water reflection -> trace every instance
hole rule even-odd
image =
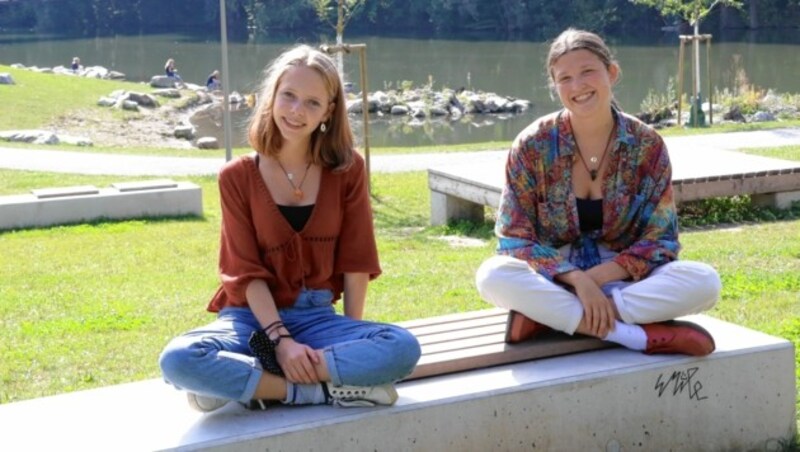
[[[435,89],[464,87],[530,100],[534,104],[525,114],[506,119],[487,117],[476,117],[461,121],[437,121],[421,125],[395,119],[375,118],[371,124],[370,143],[376,146],[408,146],[437,143],[463,143],[480,141],[509,140],[533,118],[558,108],[550,95],[544,68],[547,46],[542,42],[349,37],[350,42],[366,43],[370,91],[388,88],[408,80],[418,87],[432,80]],[[184,79],[202,85],[210,71],[220,68],[220,47],[217,36],[169,35],[125,36],[98,38],[57,39],[48,36],[0,34],[0,63],[45,66],[68,65],[72,57],[79,56],[84,65],[99,65],[125,73],[129,80],[146,81],[163,71],[163,62],[170,57],[175,58],[179,72]],[[771,88],[780,92],[800,93],[800,59],[793,57],[800,53],[800,40],[795,33],[747,33],[724,35],[712,42],[711,71],[712,85],[719,87],[732,86],[734,60],[739,58],[750,83],[759,88]],[[622,67],[624,77],[614,91],[623,110],[636,113],[649,90],[664,91],[668,80],[677,76],[678,36],[671,34],[645,40],[611,39],[611,44]],[[261,43],[229,43],[230,83],[240,94],[255,91],[264,66],[294,41],[284,39]],[[360,90],[358,57],[345,58],[346,77]],[[353,117],[354,129],[360,133],[359,118]],[[690,66],[687,58],[685,75],[688,81]],[[313,44],[310,38],[300,39]]]

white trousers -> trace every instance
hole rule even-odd
[[[713,307],[719,298],[721,283],[718,273],[708,264],[689,261],[674,261],[655,268],[647,277],[637,282],[614,281],[603,286],[604,293],[612,298],[623,322],[631,324],[643,324],[670,320],[680,316],[699,313]],[[557,330],[573,335],[583,316],[583,306],[576,295],[533,270],[526,262],[509,256],[499,255],[487,259],[476,272],[476,285],[481,296],[487,301],[499,307],[520,312],[529,318]],[[603,262],[610,260],[616,253],[601,247],[601,258]],[[558,250],[565,256],[569,254],[570,244]]]

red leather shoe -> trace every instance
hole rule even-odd
[[[526,317],[522,314],[513,310],[509,312],[506,328],[505,342],[511,344],[521,342],[529,339],[551,330],[548,326],[541,324]]]
[[[646,354],[684,354],[694,356],[705,356],[715,351],[715,341],[708,331],[696,324],[684,321],[669,321],[660,323],[646,324],[642,325],[647,337]]]

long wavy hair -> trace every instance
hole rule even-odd
[[[248,140],[251,147],[261,154],[267,156],[274,156],[280,153],[283,139],[272,114],[276,91],[285,73],[292,67],[307,67],[315,71],[321,76],[330,99],[335,105],[326,124],[327,130],[324,134],[317,127],[311,135],[310,157],[312,162],[335,171],[343,171],[353,163],[353,137],[346,110],[346,104],[342,82],[334,63],[328,55],[307,45],[300,45],[286,51],[279,56],[265,69],[256,103],[249,120],[248,129]]]

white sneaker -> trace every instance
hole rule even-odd
[[[396,390],[392,384],[376,386],[341,386],[337,387],[330,384],[326,384],[331,400],[331,404],[343,407],[369,407],[379,405],[393,405],[398,397]]]
[[[227,404],[229,400],[187,392],[187,397],[189,405],[194,409],[201,412],[212,412],[222,407]]]

